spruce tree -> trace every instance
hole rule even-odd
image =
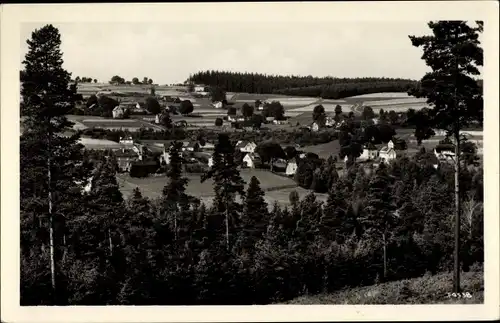
[[[62,135],[74,125],[64,116],[74,108],[76,94],[69,84],[71,76],[62,66],[61,37],[58,29],[50,24],[34,31],[27,41],[28,51],[23,62],[24,68],[21,74],[21,95],[23,99],[22,114],[25,118],[22,122],[23,130],[20,140],[21,215],[21,253],[30,252],[34,245],[26,241],[32,232],[47,231],[47,240],[43,239],[39,246],[43,250],[48,242],[49,248],[49,262],[53,302],[58,303],[63,301],[57,298],[58,255],[66,237],[56,228],[64,228],[68,219],[73,215],[74,204],[81,200],[81,183],[85,183],[89,175],[89,167],[83,161],[83,146],[78,144],[79,134],[68,136]]]
[[[90,194],[91,206],[88,221],[94,223],[98,231],[98,244],[107,247],[103,249],[103,253],[112,258],[115,245],[115,240],[117,240],[118,229],[125,216],[124,200],[116,178],[116,170],[115,165],[104,159],[99,166],[98,170],[94,176],[92,182],[92,186]]]
[[[362,219],[362,223],[367,234],[379,241],[382,240],[383,254],[383,277],[387,279],[387,245],[389,241],[393,227],[394,227],[396,220],[394,213],[394,207],[391,194],[391,185],[389,176],[385,165],[381,163],[375,174],[370,181],[366,199],[366,203],[364,211],[366,213]]]
[[[236,201],[236,197],[238,196],[244,199],[244,182],[241,177],[234,158],[235,146],[230,140],[228,134],[219,134],[218,141],[214,148],[213,160],[214,164],[208,172],[202,176],[202,182],[210,178],[214,180],[214,188],[215,196],[213,202],[213,209],[216,216],[221,216],[224,218],[225,238],[226,249],[230,248],[231,239],[230,237],[233,233],[231,229],[236,227],[238,223],[240,214],[242,210],[241,204]]]
[[[256,242],[263,238],[266,231],[269,219],[268,205],[264,199],[265,193],[260,187],[260,183],[256,177],[252,176],[246,193],[241,220],[240,239],[240,247],[245,250],[251,250],[254,246]]]
[[[184,217],[189,209],[190,208],[189,197],[186,193],[186,187],[188,183],[188,179],[182,176],[182,158],[181,154],[182,142],[174,142],[170,148],[170,164],[167,172],[168,184],[164,187],[163,191],[164,211],[167,216],[172,218],[172,223],[174,235],[174,239],[177,240],[179,230],[178,226],[179,216]]]
[[[338,180],[332,187],[329,192],[328,199],[323,211],[323,214],[320,220],[320,229],[324,238],[328,240],[335,240],[340,243],[344,241],[346,237],[350,236],[354,231],[354,224],[352,220],[348,218],[348,211],[349,205],[347,201],[348,197],[345,187],[342,181]]]

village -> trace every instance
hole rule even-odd
[[[107,70],[90,59],[85,67],[75,67],[75,61],[87,61],[87,47],[78,47],[77,55],[61,46],[84,42],[73,28],[46,24],[25,34],[25,54],[20,72],[20,222],[20,305],[253,305],[276,304],[393,304],[452,303],[451,290],[466,304],[484,301],[484,221],[483,80],[477,68],[483,64],[478,38],[483,30],[483,21],[432,21],[427,24],[411,22],[406,30],[371,22],[365,32],[380,26],[390,36],[382,54],[398,53],[397,60],[379,59],[377,67],[387,76],[369,77],[376,70],[360,64],[372,56],[373,46],[365,46],[372,36],[356,40],[361,49],[349,68],[355,77],[342,77],[341,68],[349,62],[338,59],[336,46],[318,51],[326,60],[315,68],[308,67],[305,58],[316,53],[283,50],[286,56],[273,61],[273,54],[248,60],[246,44],[238,55],[229,54],[217,42],[230,27],[201,37],[202,31],[180,37],[182,53],[160,47],[176,41],[150,42],[153,30],[162,37],[170,32],[160,25],[148,24],[128,30],[97,28],[94,37],[131,37],[135,34],[141,52]],[[225,68],[216,69],[211,61],[200,61],[188,56],[206,41],[204,54],[211,49]],[[306,47],[317,42],[317,26],[301,37]],[[402,70],[417,61],[415,54],[422,55],[421,69],[412,73]],[[456,62],[461,69],[452,68],[450,52],[465,56]],[[107,41],[96,42],[106,53],[116,48]],[[332,23],[331,31],[340,35],[347,27]],[[253,32],[257,26],[237,23],[231,24]],[[175,66],[167,66],[166,54],[176,57]],[[388,69],[400,61],[404,63],[391,74]],[[287,75],[296,62],[298,75]],[[270,23],[258,38],[272,32]],[[190,66],[177,63],[183,57]]]

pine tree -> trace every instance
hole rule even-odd
[[[241,221],[241,227],[240,232],[241,240],[240,244],[242,249],[247,250],[254,247],[255,243],[261,239],[262,239],[266,231],[269,219],[268,205],[264,199],[265,193],[260,187],[260,183],[256,177],[252,175],[246,194]]]
[[[63,301],[57,297],[58,256],[61,246],[58,242],[64,245],[65,235],[56,228],[65,228],[67,219],[72,214],[71,209],[81,200],[81,189],[78,183],[85,183],[89,175],[88,165],[83,162],[83,146],[78,144],[78,134],[69,137],[61,135],[74,125],[64,116],[74,108],[76,94],[69,84],[71,78],[69,73],[63,69],[62,54],[60,50],[61,40],[59,31],[50,24],[34,31],[27,42],[29,48],[24,60],[24,69],[21,74],[22,89],[21,94],[23,99],[22,112],[26,119],[22,120],[24,131],[20,138],[21,208],[22,252],[28,252],[34,245],[25,245],[26,238],[32,234],[28,232],[48,231],[48,235],[50,272],[53,302],[58,303]],[[39,245],[43,251],[46,243],[45,238]]]
[[[455,214],[454,291],[458,293],[460,289],[460,261],[459,257],[460,241],[460,220],[461,216],[460,201],[460,145],[460,130],[475,121],[482,123],[483,99],[482,88],[474,77],[480,74],[478,67],[483,65],[483,50],[480,46],[479,35],[483,30],[483,21],[476,21],[476,26],[472,27],[465,21],[440,21],[428,23],[428,27],[432,30],[433,35],[420,37],[409,36],[413,46],[422,47],[424,53],[422,58],[432,70],[423,77],[418,88],[410,93],[418,97],[426,97],[428,103],[434,105],[430,112],[430,123],[440,129],[445,129],[454,138],[455,144],[455,197]]]
[[[301,201],[300,214],[301,215],[300,219],[297,223],[296,230],[297,237],[304,247],[308,243],[314,240],[315,235],[319,232],[319,223],[322,215],[322,211],[321,202],[317,201],[316,196],[312,191]]]
[[[99,244],[107,245],[107,249],[106,253],[109,257],[113,257],[114,246],[114,242],[117,238],[117,230],[125,217],[124,200],[116,178],[116,169],[114,165],[107,161],[103,160],[92,180],[92,186],[90,194],[91,204],[91,212],[88,221],[94,223],[98,229],[98,238]]]
[[[328,199],[323,211],[323,214],[320,220],[320,227],[322,235],[328,240],[335,240],[342,244],[346,237],[351,235],[354,231],[354,224],[352,220],[348,218],[348,211],[349,205],[347,202],[347,193],[344,185],[342,181],[339,181],[333,185],[329,192]]]
[[[171,216],[173,221],[173,225],[174,239],[177,240],[178,236],[178,224],[179,216],[184,216],[190,207],[189,196],[185,193],[188,182],[188,179],[182,176],[182,158],[181,153],[182,143],[178,142],[174,142],[170,148],[170,162],[167,174],[169,180],[167,185],[163,188],[163,193],[164,211],[167,216]]]
[[[391,185],[385,164],[380,164],[375,174],[370,181],[366,198],[365,215],[361,221],[365,229],[367,234],[378,240],[377,237],[381,237],[383,249],[383,260],[384,268],[383,275],[384,279],[387,278],[387,255],[386,248],[391,235],[391,230],[394,226],[396,221],[391,193]]]
[[[216,215],[223,215],[224,219],[226,247],[229,251],[231,241],[230,236],[232,233],[230,229],[236,227],[238,222],[242,207],[240,203],[236,202],[237,194],[244,200],[244,182],[239,173],[234,157],[235,147],[230,141],[228,134],[220,134],[214,150],[213,159],[214,164],[208,172],[202,177],[201,181],[211,178],[214,180],[214,185],[215,197],[213,201],[213,209]]]

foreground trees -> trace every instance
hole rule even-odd
[[[21,206],[21,252],[32,259],[43,257],[50,269],[50,289],[49,293],[52,297],[51,303],[59,303],[63,302],[58,293],[58,267],[66,240],[65,230],[67,221],[71,219],[77,204],[81,199],[81,187],[76,183],[86,183],[89,173],[89,166],[83,163],[82,152],[83,147],[78,143],[79,135],[61,136],[73,126],[65,116],[74,106],[75,89],[69,86],[70,74],[62,68],[63,61],[60,49],[61,39],[59,31],[50,24],[34,31],[27,42],[29,49],[24,61],[24,71],[21,78],[24,107],[23,133],[20,138]],[[21,270],[31,270],[23,266]]]
[[[477,21],[475,26],[471,26],[465,21],[440,21],[428,23],[429,27],[432,31],[433,35],[420,37],[410,36],[411,44],[416,47],[423,47],[423,54],[422,58],[432,70],[422,78],[419,88],[410,93],[418,97],[427,97],[427,102],[435,106],[429,112],[429,118],[428,123],[440,129],[444,129],[454,138],[455,152],[455,200],[455,263],[454,292],[460,292],[460,262],[459,258],[460,240],[460,223],[461,213],[459,180],[460,174],[460,130],[467,126],[472,122],[477,121],[482,122],[483,100],[482,90],[474,76],[480,75],[478,67],[483,65],[483,51],[480,46],[479,35],[483,30],[483,21]]]

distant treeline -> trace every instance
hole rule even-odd
[[[190,76],[188,81],[196,83],[201,83],[209,86],[220,87],[230,92],[241,92],[265,94],[278,94],[302,96],[320,96],[327,99],[336,99],[349,96],[381,92],[405,92],[417,85],[417,81],[408,79],[395,78],[376,78],[372,77],[362,78],[345,78],[301,76],[290,76],[268,75],[252,73],[241,73],[218,71],[203,71]]]

